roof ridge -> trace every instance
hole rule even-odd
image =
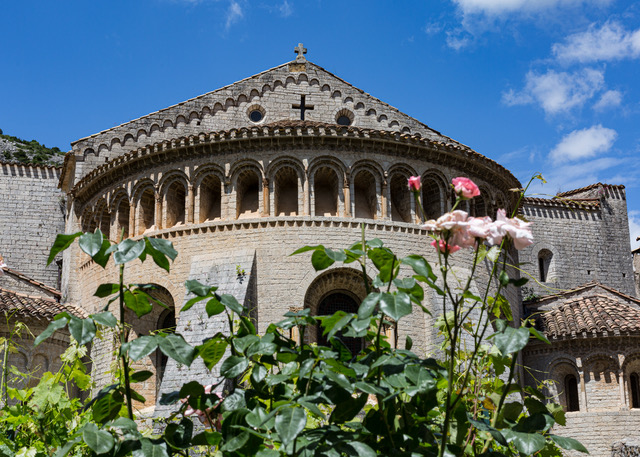
[[[25,274],[11,268],[4,266],[5,267],[0,267],[2,270],[11,276],[15,276],[20,280],[26,281],[34,286],[44,290],[58,297],[62,297],[62,292],[30,277]]]
[[[584,187],[558,193],[555,197],[562,197],[572,195],[583,191],[590,190],[599,186],[604,187],[620,188],[624,190],[625,186],[620,184],[609,184],[598,182]]]

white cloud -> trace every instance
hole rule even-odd
[[[293,8],[291,4],[286,0],[284,0],[282,4],[279,8],[280,14],[284,17],[289,17],[293,12]]]
[[[620,105],[622,101],[622,92],[614,90],[609,90],[602,94],[599,100],[594,104],[593,109],[600,111],[610,108],[615,107]]]
[[[226,29],[228,29],[235,23],[243,17],[243,13],[242,8],[238,2],[232,0],[227,11],[226,18]]]
[[[587,68],[572,73],[550,70],[542,74],[531,71],[525,77],[525,87],[521,92],[509,91],[503,94],[503,102],[509,106],[531,104],[538,103],[547,114],[555,114],[563,112],[567,112],[576,107],[581,107],[584,103],[595,95],[604,86],[604,72],[593,68]]]
[[[612,129],[606,128],[601,125],[596,125],[589,128],[574,131],[564,136],[558,145],[550,152],[549,156],[554,163],[560,163],[590,158],[599,153],[607,152],[612,146],[617,137],[617,132]]]
[[[556,58],[561,62],[569,63],[573,62],[586,63],[600,61],[608,61],[640,57],[640,29],[633,31],[628,31],[618,22],[613,21],[605,23],[602,27],[598,28],[592,23],[586,31],[570,35],[566,39],[564,43],[553,45],[552,51]]]
[[[464,15],[475,14],[484,14],[488,16],[497,16],[514,13],[533,13],[563,7],[572,7],[584,5],[601,5],[610,3],[610,0],[452,0],[455,2]]]
[[[630,211],[628,215],[629,217],[629,227],[630,235],[631,249],[634,250],[640,247],[640,241],[636,241],[637,238],[640,237],[640,211]]]
[[[449,47],[457,51],[467,46],[471,43],[471,37],[465,34],[460,30],[456,30],[452,31],[446,31],[446,42]]]

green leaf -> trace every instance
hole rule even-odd
[[[124,349],[127,349],[129,357],[134,361],[140,360],[150,354],[157,349],[158,345],[157,337],[153,336],[145,335],[137,338],[127,343]]]
[[[348,455],[356,455],[360,457],[376,457],[378,454],[370,447],[366,444],[361,442],[355,441],[350,442],[346,445],[354,450],[354,452]]]
[[[545,446],[545,437],[541,434],[517,432],[509,429],[500,430],[500,431],[507,441],[514,444],[517,450],[523,454],[527,455],[531,455],[540,450]]]
[[[140,449],[134,450],[132,454],[133,457],[169,457],[166,446],[164,442],[158,444],[154,443],[148,438],[142,438],[140,441],[141,445]]]
[[[79,436],[77,436],[71,440],[66,442],[62,447],[58,448],[58,449],[54,455],[54,457],[63,457],[67,455],[71,450],[74,446],[82,440],[82,437],[78,435]],[[10,456],[12,454],[8,453],[7,452],[6,456]]]
[[[490,259],[491,261],[495,263],[496,262],[498,258],[500,253],[500,249],[499,246],[493,246],[487,253],[486,257]]]
[[[530,334],[539,340],[544,342],[548,344],[551,344],[549,340],[548,340],[546,336],[533,327],[528,327]]]
[[[202,432],[194,436],[192,440],[192,444],[198,446],[218,446],[222,438],[222,434],[218,432],[205,431]]]
[[[284,408],[276,415],[275,428],[284,446],[286,446],[290,443],[293,442],[306,425],[307,419],[305,411],[300,408],[295,407],[291,408]]]
[[[500,283],[503,287],[506,287],[509,283],[509,277],[506,271],[502,270],[498,278]]]
[[[164,435],[165,439],[173,448],[184,449],[189,447],[193,432],[193,422],[187,418],[183,418],[179,423],[171,423],[166,427]]]
[[[188,280],[184,282],[187,292],[198,296],[203,297],[207,296],[212,288],[203,284],[196,280]],[[212,289],[215,290],[215,288]]]
[[[92,408],[93,419],[100,424],[111,420],[118,416],[119,413],[124,406],[124,399],[121,393],[117,391],[106,394],[99,398],[93,403]]]
[[[104,430],[99,430],[96,425],[92,423],[88,423],[84,428],[82,435],[84,441],[92,450],[98,454],[103,454],[111,450],[115,443],[113,436],[108,432]]]
[[[246,357],[232,356],[226,359],[222,364],[220,370],[221,375],[227,378],[233,378],[243,373],[247,368],[249,364],[249,360]]]
[[[411,350],[412,346],[413,346],[413,342],[410,336],[408,335],[406,336],[405,349],[407,350]]]
[[[430,265],[423,257],[416,255],[411,255],[401,259],[401,263],[410,266],[414,271],[418,275],[429,279],[434,282],[437,278],[435,274],[434,274]]]
[[[365,319],[369,317],[374,313],[375,307],[378,303],[382,294],[378,292],[371,292],[362,302],[359,307],[358,312],[358,319]]]
[[[36,338],[34,342],[34,346],[37,346],[43,341],[52,335],[56,331],[65,327],[68,322],[68,318],[65,317],[55,320],[49,324],[47,328]]]
[[[185,305],[182,307],[181,311],[185,311],[189,309],[195,305],[197,303],[205,299],[207,297],[203,297],[197,296],[187,301]]]
[[[71,334],[76,341],[81,345],[87,344],[92,341],[96,334],[96,327],[95,323],[91,317],[86,319],[72,319],[69,323],[69,329]]]
[[[205,307],[208,317],[212,317],[213,316],[221,313],[225,310],[225,306],[216,298],[215,297],[209,300],[208,300]]]
[[[236,299],[234,296],[228,294],[224,294],[219,297],[219,301],[226,307],[232,311],[238,314],[243,314],[244,309]]]
[[[178,253],[174,248],[172,243],[167,240],[159,238],[145,238],[146,242],[148,242],[153,249],[162,255],[167,257],[173,261],[177,257]],[[155,257],[153,253],[149,252],[158,266],[164,267],[157,262]],[[169,271],[168,266],[165,270]]]
[[[310,251],[314,251],[318,249],[319,248],[325,248],[321,245],[316,245],[318,246],[305,246],[295,251],[291,254],[289,255],[291,256]]]
[[[79,241],[79,245],[83,252],[84,252],[93,258],[97,254],[99,253],[103,243],[103,235],[99,228],[93,233],[85,233],[81,235]]]
[[[95,322],[110,328],[115,328],[117,324],[117,320],[111,312],[107,311],[99,313],[90,315],[90,316]]]
[[[529,329],[522,327],[516,329],[506,324],[505,321],[497,321],[504,323],[504,328],[494,335],[494,343],[503,355],[507,355],[518,352],[525,347],[529,340]]]
[[[47,260],[47,266],[53,261],[57,254],[67,249],[73,242],[76,238],[81,236],[83,232],[78,232],[74,234],[58,234],[50,251],[49,256]]]
[[[399,267],[400,263],[391,250],[380,247],[368,251],[368,256],[379,271],[379,275],[383,282],[387,283],[392,280]]]
[[[149,301],[146,294],[142,293],[137,293],[137,291],[132,292],[129,290],[124,290],[124,299],[125,307],[135,312],[138,318],[140,318],[152,311],[152,305]]]
[[[153,373],[150,371],[143,370],[145,371],[138,371],[131,374],[130,379],[133,383],[143,382],[153,376]]]
[[[312,265],[316,271],[320,271],[325,269],[329,267],[335,263],[335,260],[328,256],[324,249],[319,249],[314,251],[312,255],[311,260]]]
[[[196,347],[197,353],[203,360],[206,367],[210,370],[221,360],[225,353],[228,343],[222,339],[213,338]]]
[[[569,450],[574,450],[585,453],[589,453],[587,449],[578,441],[572,438],[557,436],[558,435],[549,434],[549,437],[559,446],[564,449]]]
[[[395,294],[383,293],[380,302],[380,311],[395,321],[397,321],[401,318],[411,313],[412,307],[409,295],[403,292],[398,291]]]
[[[123,264],[128,262],[137,258],[144,252],[145,246],[145,241],[141,240],[135,241],[129,238],[118,244],[116,249],[114,253],[114,261],[116,265]]]
[[[352,420],[362,409],[365,405],[369,395],[363,392],[359,397],[355,398],[348,396],[345,400],[338,403],[332,413],[329,419],[329,422],[341,424]]]
[[[172,358],[183,365],[190,366],[196,354],[195,349],[188,344],[180,334],[170,334],[163,337],[158,337],[158,345],[161,351],[167,356]]]

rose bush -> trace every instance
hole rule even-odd
[[[150,258],[166,271],[177,254],[168,240],[147,238],[111,243],[99,232],[58,236],[49,259],[79,238],[80,248],[104,268],[111,254],[120,271],[120,283],[101,285],[95,295],[118,303],[116,315],[108,311],[81,320],[67,314],[60,315],[36,341],[40,341],[65,325],[81,345],[91,342],[100,326],[118,335],[119,378],[84,405],[95,421],[82,426],[55,454],[62,457],[84,442],[95,454],[109,456],[161,457],[175,455],[255,456],[259,457],[294,456],[444,456],[561,455],[559,448],[586,451],[577,441],[554,434],[554,426],[564,423],[563,411],[533,387],[523,387],[517,378],[518,353],[531,338],[546,339],[534,328],[511,319],[511,306],[503,294],[506,289],[522,286],[527,280],[509,274],[505,252],[511,242],[517,248],[533,241],[527,223],[499,212],[497,219],[471,217],[456,208],[463,199],[472,198],[478,187],[468,179],[456,178],[458,198],[451,212],[424,225],[432,234],[439,261],[433,265],[420,255],[397,256],[378,239],[366,240],[363,226],[361,240],[347,248],[334,250],[321,245],[303,247],[293,254],[311,254],[311,265],[318,272],[338,263],[359,266],[367,294],[356,312],[338,311],[330,316],[312,316],[309,309],[284,314],[282,321],[269,325],[263,335],[258,333],[246,309],[231,296],[219,293],[217,287],[191,280],[184,285],[191,296],[182,309],[198,306],[210,317],[219,316],[227,321],[232,332],[212,335],[193,348],[178,334],[158,334],[127,340],[125,309],[131,309],[139,319],[158,305],[142,284],[124,284],[122,277],[126,263]],[[175,406],[162,435],[149,437],[138,430],[131,408],[132,399],[142,400],[133,387],[149,377],[149,372],[132,370],[131,363],[158,349],[186,367],[199,357],[209,370],[219,365],[220,381],[207,387],[189,381],[178,391],[163,395],[159,402]],[[387,339],[387,331],[398,335],[399,322],[421,312],[432,314],[443,339],[441,358],[426,358],[412,351],[412,337]],[[468,248],[470,270],[463,280],[453,271],[455,259],[466,254],[460,249]],[[488,280],[481,294],[473,293],[477,265],[489,266]],[[310,343],[307,335],[319,328],[328,344]],[[359,338],[363,345],[359,351],[349,349],[342,338]],[[414,178],[407,184],[419,203],[420,179]],[[426,287],[438,300],[424,304]],[[202,430],[191,420],[196,415],[209,427]],[[231,388],[221,402],[218,394],[226,383]]]

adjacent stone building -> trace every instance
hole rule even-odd
[[[317,274],[305,256],[288,257],[299,246],[322,244],[339,249],[358,241],[362,224],[368,238],[379,238],[400,255],[420,253],[435,263],[436,255],[426,241],[407,182],[408,176],[422,176],[422,198],[428,217],[436,217],[451,208],[454,198],[449,182],[456,176],[468,176],[480,185],[482,194],[464,208],[475,216],[495,215],[497,208],[513,209],[519,181],[504,167],[355,87],[305,58],[299,45],[296,59],[225,87],[75,141],[61,169],[55,169],[62,193],[50,188],[45,192],[64,205],[41,210],[34,221],[26,217],[16,223],[29,228],[44,224],[48,233],[102,230],[113,242],[124,237],[158,237],[172,241],[179,253],[168,274],[148,262],[127,266],[126,282],[153,282],[157,296],[171,309],[158,309],[133,326],[137,334],[174,327],[194,344],[224,328],[224,322],[207,318],[198,305],[181,314],[179,310],[187,297],[183,281],[198,278],[240,298],[261,331],[289,310],[305,307],[318,314],[356,307],[365,295],[359,270],[338,266]],[[597,184],[546,199],[525,198],[520,212],[534,223],[535,245],[510,255],[534,280],[526,299],[556,293],[525,308],[518,290],[508,291],[515,319],[535,315],[544,331],[551,335],[551,323],[569,321],[581,313],[599,314],[600,305],[612,316],[627,312],[624,322],[607,327],[606,334],[590,319],[586,327],[563,327],[551,347],[528,347],[523,360],[536,368],[538,380],[549,379],[549,393],[573,409],[564,384],[571,373],[584,396],[578,398],[579,411],[569,413],[569,426],[575,428],[591,415],[606,411],[635,419],[630,367],[640,315],[634,288],[624,186]],[[105,304],[93,295],[99,283],[112,282],[117,275],[113,264],[102,270],[75,246],[67,251],[59,263],[62,303],[78,303],[86,313],[95,312]],[[156,374],[141,390],[152,410],[160,392],[172,390],[190,378],[205,383],[216,376],[197,363],[188,370],[154,354],[142,363]],[[415,348],[424,354],[435,351],[437,341],[432,318],[419,311],[401,322],[397,336],[411,335]],[[43,257],[36,248],[27,250],[35,270],[28,270],[10,250],[18,251],[15,240],[3,232],[0,241],[8,265],[57,288],[57,270],[42,269]],[[96,383],[108,383],[112,341],[104,339],[92,347]],[[594,430],[605,448],[628,434],[626,428],[614,426]],[[603,353],[609,357],[599,373],[580,371],[590,356]],[[615,396],[609,388],[587,382],[592,377],[622,383]],[[471,260],[462,253],[456,257],[460,275],[470,270]],[[565,310],[566,294],[573,296],[569,317],[554,317],[556,308]],[[587,290],[609,298],[586,300]],[[487,280],[487,271],[479,271],[478,288]],[[17,175],[4,173],[0,187]],[[425,306],[432,306],[436,299],[427,293]],[[17,192],[17,198],[28,199],[28,194]],[[319,335],[305,335],[312,342]]]

